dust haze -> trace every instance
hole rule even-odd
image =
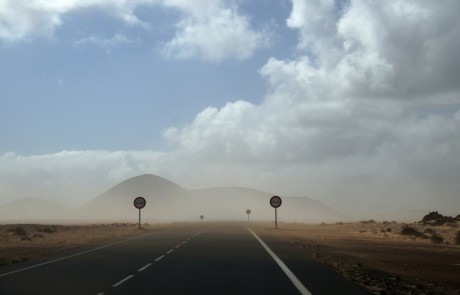
[[[71,209],[37,198],[26,198],[16,201],[10,202],[0,206],[0,221],[14,223],[36,222],[43,223],[78,223],[101,222],[138,222],[138,211],[132,203],[137,196],[145,197],[147,205],[141,210],[141,222],[152,223],[201,221],[199,217],[203,215],[205,221],[248,221],[269,221],[274,221],[274,210],[269,203],[269,199],[275,194],[245,187],[219,187],[189,190],[167,179],[151,174],[146,174],[130,178],[110,188],[86,204],[75,209]],[[281,207],[277,209],[277,215],[280,222],[316,223],[325,223],[349,221],[356,221],[369,217],[365,215],[348,215],[319,201],[303,196],[281,196],[283,202]],[[387,213],[381,216],[377,214],[369,214],[372,218],[385,220],[414,221],[419,219],[425,213],[421,210],[402,210]],[[251,210],[249,217],[246,213],[247,209]]]

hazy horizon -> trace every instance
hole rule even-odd
[[[224,186],[247,187],[279,195],[310,197],[344,213],[383,212],[404,209],[423,209],[453,215],[460,213],[460,67],[460,2],[455,0],[438,2],[411,0],[372,1],[344,0],[223,1],[123,0],[115,2],[99,0],[88,1],[58,0],[28,2],[0,0],[0,205],[24,198],[39,198],[71,208],[82,206],[125,179],[144,174],[154,174],[175,182],[188,190]]]

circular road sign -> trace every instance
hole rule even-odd
[[[281,198],[278,196],[274,196],[270,198],[270,204],[273,208],[277,208],[281,206],[282,202]]]
[[[145,207],[146,203],[146,202],[145,198],[141,197],[138,197],[134,199],[134,205],[137,209],[141,209]]]
[[[247,215],[251,214],[251,210],[249,209],[247,209],[246,212],[246,214],[249,214]]]

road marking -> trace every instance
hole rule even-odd
[[[175,250],[173,249],[172,249],[167,252],[165,253],[168,254],[169,254]]]
[[[146,265],[138,270],[138,272],[140,272],[144,270],[149,267],[152,263],[150,263]]]
[[[104,295],[106,293],[99,293],[96,295]]]
[[[294,274],[270,248],[250,229],[248,227],[247,229],[259,242],[275,261],[287,276],[302,295],[312,295],[312,294],[300,281]]]
[[[0,274],[0,277],[8,276],[9,275],[27,270],[35,268],[49,264],[63,260],[71,258],[85,254],[99,250],[119,244],[151,235],[159,233],[160,232],[154,232],[156,233],[151,233],[132,238],[116,242],[103,246],[89,250],[78,253],[63,257],[53,260],[38,264],[28,267],[9,272],[8,273]]]
[[[155,258],[155,262],[156,262],[162,259],[165,255],[163,255],[161,256],[156,259]]]
[[[179,245],[175,246],[175,249],[179,248],[181,245],[180,243]]]
[[[134,275],[130,275],[128,276],[112,286],[113,287],[117,287],[133,277],[134,277]]]

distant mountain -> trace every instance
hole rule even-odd
[[[133,205],[134,197],[141,196],[146,199],[147,205],[142,211],[143,220],[160,221],[197,221],[200,215],[204,215],[206,220],[247,220],[246,209],[251,209],[251,220],[274,220],[274,209],[269,206],[269,199],[273,194],[243,187],[220,187],[187,191],[179,185],[158,176],[147,174],[128,179],[115,186],[81,208],[77,212],[78,217],[92,220],[135,219],[137,212]],[[343,220],[344,216],[337,211],[315,200],[304,197],[283,197],[283,204],[278,210],[279,220],[293,222],[329,222]]]
[[[77,210],[71,210],[40,199],[28,198],[8,203],[0,206],[0,222],[42,222],[47,221],[68,222],[137,222],[138,212],[132,203],[137,196],[145,197],[147,205],[141,210],[143,222],[165,222],[198,221],[200,215],[204,215],[205,220],[224,221],[247,221],[246,209],[251,209],[250,219],[254,221],[274,221],[274,210],[269,204],[269,199],[274,194],[249,188],[239,187],[221,187],[192,190],[187,190],[173,182],[155,175],[147,174],[130,178],[116,185]],[[295,197],[281,196],[284,204],[277,209],[279,222],[306,222],[311,223],[330,222],[346,220],[344,215],[320,202],[306,197]]]
[[[158,210],[164,210],[164,209],[181,202],[187,191],[177,184],[159,176],[149,174],[145,174],[128,179],[111,188],[81,208],[76,211],[77,218],[104,219],[111,219],[118,218],[120,219],[131,218],[137,209],[134,208],[133,203],[134,198],[141,196],[146,199],[147,206],[142,211],[143,215],[148,216],[158,216]],[[165,213],[159,216],[164,217]]]
[[[0,221],[5,222],[33,222],[46,220],[50,221],[57,220],[61,220],[67,218],[71,212],[70,209],[58,205],[38,198],[25,198],[4,204],[0,206]]]

